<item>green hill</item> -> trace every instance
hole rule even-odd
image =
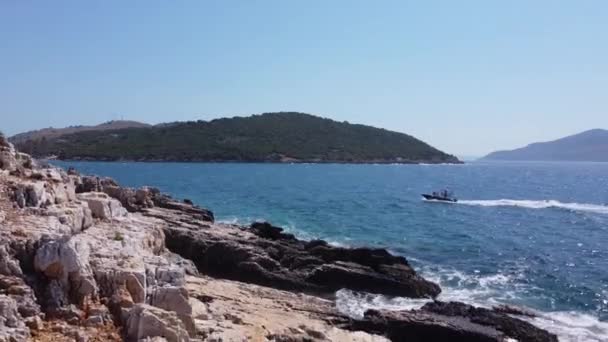
[[[21,151],[40,157],[54,155],[61,159],[107,160],[184,161],[295,162],[401,162],[450,163],[459,162],[457,158],[442,152],[409,135],[368,126],[335,121],[301,113],[283,112],[258,115],[192,122],[180,122],[153,126],[97,131],[83,131],[50,138],[45,137],[17,142],[17,146]]]

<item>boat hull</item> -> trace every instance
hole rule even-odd
[[[456,198],[449,198],[431,195],[429,194],[422,194],[423,198],[426,200],[432,200],[446,202],[454,203],[458,201]]]

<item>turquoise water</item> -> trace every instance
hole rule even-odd
[[[442,299],[455,299],[485,305],[508,303],[527,306],[546,314],[538,324],[559,333],[564,341],[608,340],[608,205],[608,163],[472,163],[464,165],[360,165],[147,163],[57,162],[61,167],[74,166],[83,173],[113,177],[123,185],[134,186],[152,185],[179,198],[187,198],[213,210],[219,221],[248,223],[254,220],[268,220],[306,239],[321,238],[336,244],[352,246],[367,245],[380,246],[407,257],[423,275],[439,282],[443,289]],[[460,200],[457,204],[423,202],[419,194],[448,186],[456,192]],[[411,302],[374,296],[354,298],[346,306],[409,306]]]

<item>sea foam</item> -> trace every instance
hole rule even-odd
[[[490,207],[503,206],[517,207],[533,209],[538,209],[555,208],[581,212],[587,212],[603,214],[608,214],[608,205],[589,204],[579,203],[565,203],[555,200],[524,200],[502,199],[496,200],[460,200],[456,203],[466,205]]]
[[[481,307],[490,308],[494,306],[516,302],[519,294],[531,289],[528,285],[519,285],[517,280],[524,276],[518,271],[507,274],[499,273],[491,275],[469,275],[453,269],[437,268],[424,267],[419,271],[424,277],[439,284],[442,288],[442,292],[437,299],[443,301],[457,301]],[[608,322],[600,321],[598,317],[586,313],[558,311],[549,312],[526,308],[526,310],[535,313],[537,317],[518,317],[557,335],[561,342],[608,342]],[[336,292],[336,306],[339,311],[356,319],[361,319],[365,311],[369,309],[398,310],[417,310],[432,299],[415,299],[356,292],[345,289]]]
[[[608,322],[602,322],[596,316],[575,312],[542,312],[525,308],[538,316],[534,317],[518,317],[552,333],[556,334],[561,342],[606,342],[608,338]],[[336,292],[336,306],[339,311],[355,319],[361,319],[365,311],[369,309],[394,310],[410,310],[419,309],[431,299],[415,299],[399,297],[389,297],[381,295],[355,292],[345,289]],[[480,307],[489,307],[502,304],[498,301],[490,300],[486,302],[477,302],[470,299],[471,291],[452,291],[448,288],[444,288],[438,299],[443,301],[456,300]]]

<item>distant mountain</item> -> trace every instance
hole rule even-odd
[[[143,123],[134,121],[122,120],[113,120],[115,121],[110,121],[94,126],[72,126],[64,128],[46,128],[38,130],[21,133],[13,136],[9,138],[10,141],[16,144],[22,143],[29,140],[35,140],[44,138],[49,139],[57,138],[63,135],[86,131],[96,131],[111,130],[129,128],[133,128],[150,127],[150,125]]]
[[[460,163],[457,158],[436,149],[410,135],[362,125],[339,122],[303,113],[283,112],[258,115],[192,122],[179,122],[154,126],[105,130],[84,130],[51,138],[35,138],[17,141],[17,148],[38,157],[54,155],[61,159],[104,160],[187,161],[285,162],[340,162],[365,163],[369,162],[388,163]]]
[[[488,160],[508,160],[537,161],[597,161],[608,162],[608,130],[598,129],[594,129],[553,141],[534,143],[522,148],[508,151],[499,151],[491,153],[482,159]]]

